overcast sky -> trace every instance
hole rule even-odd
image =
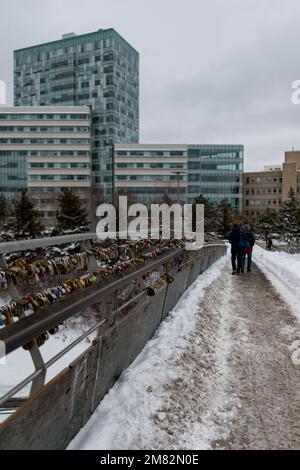
[[[300,107],[291,103],[291,83],[300,78],[300,0],[50,0],[1,0],[0,53],[0,79],[8,84],[8,104],[12,104],[12,58],[14,49],[58,39],[64,33],[73,31],[78,34],[113,27],[140,52],[140,141],[150,143],[229,143],[245,145],[245,169],[250,170],[260,169],[263,165],[282,162],[285,151],[294,147],[300,150]]]

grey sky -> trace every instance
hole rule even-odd
[[[300,78],[300,35],[299,30],[300,0],[78,0],[2,0],[1,5],[1,27],[0,78],[8,84],[8,104],[12,104],[12,53],[14,49],[54,40],[71,31],[80,34],[103,28],[113,27],[131,43],[140,53],[140,142],[193,143],[236,143],[245,145],[245,166],[247,170],[259,169],[265,164],[278,163],[283,160],[284,151],[294,147],[300,150],[300,107],[291,103],[291,82]]]

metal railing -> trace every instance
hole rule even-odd
[[[0,254],[8,254],[16,252],[34,250],[38,248],[45,248],[50,246],[59,245],[89,240],[96,240],[97,238],[96,233],[86,233],[82,234],[76,234],[60,236],[49,237],[33,239],[17,241],[5,242],[0,242]]]
[[[22,346],[43,333],[63,322],[69,318],[77,314],[84,309],[98,302],[105,299],[116,291],[125,287],[130,282],[154,270],[160,266],[170,261],[185,252],[184,248],[179,248],[171,252],[152,261],[119,279],[100,287],[96,284],[84,290],[73,293],[69,298],[58,303],[44,308],[39,312],[35,313],[30,316],[22,318],[17,322],[0,330],[0,340],[5,343],[6,352],[9,353]]]
[[[46,310],[20,320],[18,324],[37,328],[36,320],[52,321],[52,315],[57,315],[55,320],[74,315],[83,309],[85,297],[89,297],[87,305],[95,305],[101,317],[95,318],[95,324],[90,327],[70,344],[46,362],[36,366],[36,370],[0,398],[0,412],[9,415],[19,408],[18,412],[14,414],[0,426],[0,449],[26,449],[65,448],[72,438],[87,421],[105,395],[121,374],[132,362],[154,334],[159,325],[166,317],[192,282],[216,260],[226,252],[226,246],[218,244],[204,246],[201,250],[194,252],[187,252],[182,248],[161,256],[132,272],[121,274],[121,277],[104,286],[92,286],[83,291],[82,295],[75,299],[75,294],[71,295],[72,301],[66,305],[53,304],[47,319]],[[44,381],[46,371],[54,364],[60,365],[58,361],[85,339],[91,336],[91,343],[72,360],[67,368],[63,362],[60,369],[51,380]],[[154,297],[150,297],[143,276],[152,271],[160,275],[166,271],[171,277],[164,276],[164,282],[156,284]],[[17,338],[14,324],[7,328],[15,335],[8,334],[7,340],[14,350]],[[20,396],[19,392],[31,382],[36,384],[35,391],[30,391],[29,397]],[[116,291],[123,288],[121,297],[117,298]],[[127,289],[128,284],[136,279],[143,282],[135,282]],[[30,334],[36,335],[39,330],[32,329]],[[178,255],[181,260],[180,265],[171,261],[178,261]],[[18,335],[25,334],[22,327]],[[24,335],[22,341],[29,338]],[[27,325],[29,320],[34,323]]]
[[[119,312],[130,306],[144,296],[146,297],[146,287],[141,281],[144,276],[162,267],[170,273],[175,270],[174,261],[186,253],[185,248],[177,248],[166,254],[159,257],[128,273],[118,274],[118,278],[114,278],[104,282],[99,282],[87,288],[74,292],[68,297],[55,304],[50,305],[31,315],[21,318],[16,322],[0,330],[0,341],[4,342],[7,355],[32,341],[34,345],[30,352],[36,370],[0,398],[0,407],[2,408],[13,401],[16,394],[30,383],[32,384],[29,396],[31,396],[45,384],[47,369],[55,363],[76,346],[98,329],[98,337],[101,329],[114,323]],[[107,314],[94,325],[51,359],[45,362],[36,343],[35,339],[52,328],[81,313],[87,308],[100,303]],[[86,233],[21,241],[21,242],[0,243],[0,253],[3,262],[3,254],[35,249],[74,242],[83,242],[97,238],[95,233]],[[139,293],[130,299],[114,307],[107,313],[105,309],[107,301],[112,298],[116,299],[118,292],[125,288],[132,282],[139,279]],[[11,284],[10,289],[16,289]],[[15,298],[17,293],[13,291]],[[18,400],[14,399],[16,404]]]
[[[111,322],[111,318],[103,318],[87,331],[47,362],[45,362],[36,343],[35,339],[45,332],[82,312],[87,308],[100,301],[104,305],[106,300],[117,292],[126,287],[130,282],[134,281],[164,265],[183,253],[185,248],[180,248],[153,260],[129,273],[119,274],[117,279],[109,279],[104,285],[97,283],[86,289],[74,292],[70,296],[56,304],[52,304],[29,316],[24,316],[14,323],[0,330],[0,340],[5,343],[6,355],[33,341],[33,347],[30,351],[35,371],[0,398],[0,406],[3,411],[3,406],[10,403],[15,395],[26,386],[31,383],[30,397],[45,384],[46,370],[96,330]],[[11,242],[0,244],[0,254],[2,258],[2,265],[6,265],[3,254],[35,249],[73,242],[83,242],[96,239],[96,234],[88,233],[21,241],[22,242]],[[118,313],[146,294],[145,288],[135,296],[112,311],[110,315],[115,319]],[[18,299],[19,295],[14,285],[11,284],[8,289],[14,298]],[[15,398],[15,408],[19,401]]]

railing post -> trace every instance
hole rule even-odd
[[[35,338],[33,342],[33,346],[29,351],[36,371],[43,370],[43,372],[36,377],[32,382],[29,396],[31,396],[43,386],[45,381],[46,374],[46,370],[43,358]],[[16,286],[12,283],[9,278],[7,291],[10,296],[12,300],[17,302],[21,300],[22,297],[19,292]],[[5,259],[3,254],[0,254],[0,267],[7,269],[8,267]],[[23,309],[19,312],[20,318],[26,317]]]

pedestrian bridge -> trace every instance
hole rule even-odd
[[[116,256],[110,248],[98,248],[96,242],[96,234],[84,234],[4,243],[0,244],[2,286],[9,296],[9,302],[0,309],[3,325],[0,329],[0,340],[7,354],[24,347],[23,355],[30,354],[34,365],[34,372],[0,397],[0,409],[10,415],[0,426],[0,449],[64,449],[86,423],[108,391],[138,355],[186,290],[208,267],[225,254],[227,249],[224,244],[207,244],[197,251],[186,251],[183,245],[167,243],[160,247],[143,246],[144,252],[141,256],[141,246],[117,246],[127,254],[122,261],[100,268],[104,256]],[[70,344],[47,361],[43,360],[40,349],[48,336],[67,320],[80,315],[87,319],[87,329]],[[49,382],[45,380],[48,369],[93,333],[92,344]],[[79,251],[63,261],[49,258],[47,267],[43,263],[43,252],[48,247],[60,247],[71,243],[79,247]],[[17,257],[33,251],[37,254],[36,269],[26,267],[20,260],[12,265],[7,262],[12,253],[19,253]],[[30,384],[29,396],[23,394]]]

